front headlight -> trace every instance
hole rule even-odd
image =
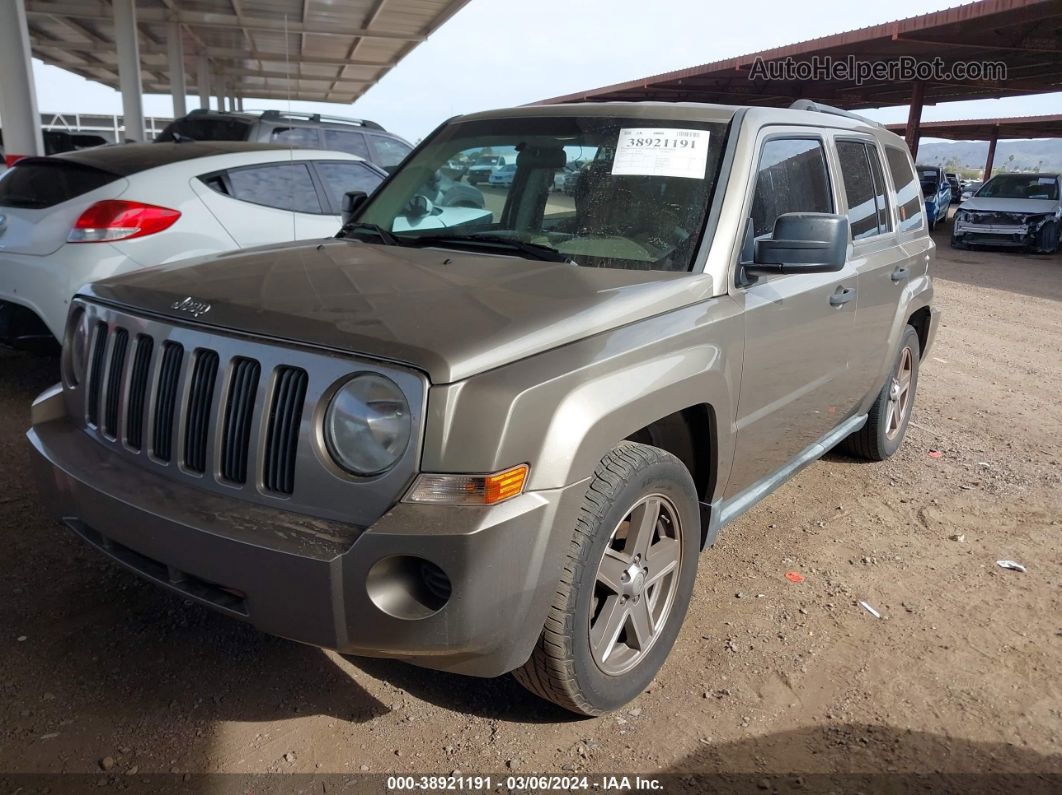
[[[70,386],[78,386],[83,380],[85,376],[91,339],[90,321],[87,313],[82,305],[75,305],[66,338],[68,370],[67,376]]]
[[[954,217],[954,221],[959,222],[966,222],[968,219],[968,215],[966,211],[960,210],[956,212]]]
[[[379,474],[392,467],[404,453],[411,436],[411,418],[408,403],[400,388],[390,379],[378,374],[363,373],[354,377],[341,386],[332,398],[324,417],[324,438],[329,452],[336,464],[352,474],[363,476]]]

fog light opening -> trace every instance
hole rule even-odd
[[[412,556],[390,556],[379,561],[370,569],[366,582],[368,596],[375,606],[385,613],[398,619],[415,620],[429,617],[443,608],[451,596],[452,586],[449,578],[441,568],[432,562]]]

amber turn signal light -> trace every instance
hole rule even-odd
[[[405,502],[459,505],[493,505],[519,495],[523,492],[529,472],[528,465],[522,464],[503,471],[487,475],[423,474],[419,476],[405,498]]]

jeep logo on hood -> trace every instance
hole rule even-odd
[[[179,311],[186,312],[197,318],[209,312],[211,308],[211,304],[203,301],[199,301],[189,296],[181,300],[175,301],[170,308]]]

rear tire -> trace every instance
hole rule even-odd
[[[839,444],[839,449],[851,455],[873,461],[882,461],[894,454],[903,441],[913,408],[918,378],[920,355],[920,345],[916,330],[907,324],[901,337],[900,346],[885,383],[869,412],[866,424]]]
[[[538,643],[528,662],[512,673],[526,689],[575,713],[586,716],[598,715],[628,703],[645,689],[662,666],[680,630],[692,592],[700,546],[698,498],[690,473],[676,457],[656,447],[623,441],[601,460],[589,485],[576,525],[563,572]]]

